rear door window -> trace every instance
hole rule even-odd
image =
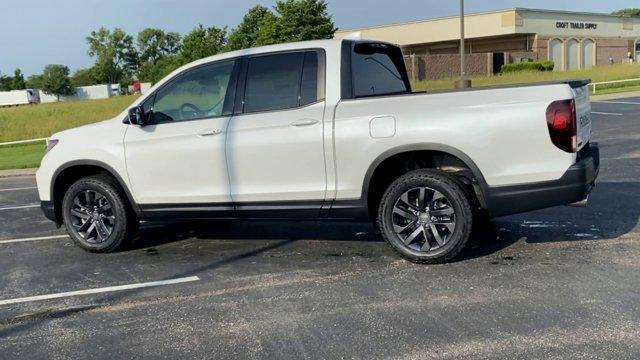
[[[319,98],[318,87],[318,53],[314,51],[308,51],[258,56],[250,58],[248,62],[244,99],[243,113],[248,113],[288,109],[306,105],[316,102]]]
[[[353,89],[355,97],[375,96],[406,93],[411,92],[406,72],[402,55],[398,48],[390,45],[378,43],[363,43],[354,45],[354,50],[352,54],[352,69]]]
[[[304,53],[298,52],[299,53],[280,54],[254,57],[249,60],[244,101],[244,112],[252,112],[278,110],[298,107],[298,101],[299,87],[304,58]]]

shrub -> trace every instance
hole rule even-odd
[[[507,64],[503,65],[501,69],[501,73],[507,73],[525,71],[552,71],[554,68],[554,62],[549,60],[545,60],[545,61],[525,62]]]

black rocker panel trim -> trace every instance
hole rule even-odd
[[[222,218],[253,219],[321,219],[320,212],[324,202],[321,200],[314,201],[259,202],[223,203],[200,203],[178,204],[144,204],[140,205],[144,214],[144,218],[149,220],[180,219],[211,219]]]

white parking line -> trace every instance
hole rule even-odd
[[[640,105],[640,102],[635,102],[617,101],[594,101],[594,103],[600,103],[617,104],[623,104],[636,105]]]
[[[17,191],[22,190],[26,190],[37,189],[37,187],[22,187],[20,188],[16,188],[0,189],[0,192]]]
[[[11,299],[4,300],[0,300],[0,306],[5,305],[20,303],[37,301],[60,298],[100,293],[120,291],[141,288],[153,287],[167,285],[190,282],[201,280],[198,276],[192,276],[190,277],[178,278],[174,279],[141,283],[136,283],[124,285],[99,288],[67,292],[43,295],[34,296]]]
[[[590,112],[593,114],[600,115],[617,116],[623,116],[623,114],[619,113],[614,113],[598,112],[592,112],[594,111]]]
[[[33,208],[41,206],[37,204],[34,204],[32,205],[15,206],[11,207],[4,207],[0,208],[0,211],[5,210],[11,210],[29,208]]]
[[[34,237],[28,238],[8,239],[4,240],[0,240],[0,244],[4,244],[22,242],[37,241],[42,240],[57,239],[64,238],[68,238],[68,235],[56,235],[54,236]]]

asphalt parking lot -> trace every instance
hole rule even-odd
[[[593,103],[594,140],[601,144],[601,169],[599,181],[587,208],[555,208],[493,220],[489,227],[475,234],[471,246],[453,263],[435,266],[414,265],[398,258],[367,224],[300,222],[229,222],[144,224],[136,243],[128,251],[105,255],[84,253],[41,215],[33,177],[0,179],[0,358],[293,358],[446,358],[595,358],[640,359],[640,97]],[[96,292],[87,294],[67,293],[92,289]],[[31,297],[49,295],[49,300]]]

